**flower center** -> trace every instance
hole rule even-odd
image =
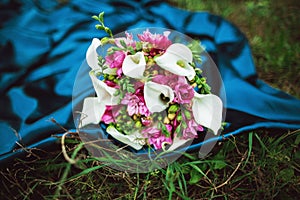
[[[139,64],[140,60],[140,56],[138,55],[135,55],[131,56],[131,59],[135,64]]]
[[[178,60],[176,63],[177,65],[183,68],[185,68],[185,62],[182,60]]]
[[[165,96],[162,92],[160,95],[160,97],[163,102],[167,102],[166,103],[170,101],[170,98]]]

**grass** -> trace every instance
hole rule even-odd
[[[1,170],[0,175],[0,193],[1,199],[297,199],[300,193],[300,153],[299,149],[300,137],[300,130],[295,131],[279,130],[257,130],[228,139],[215,146],[209,157],[200,161],[195,153],[188,154],[164,168],[147,173],[128,173],[119,171],[109,167],[110,160],[101,159],[90,156],[76,134],[67,137],[65,143],[65,151],[68,161],[62,151],[54,152],[45,152],[41,150],[35,150],[31,156],[25,159],[15,161],[13,165]],[[297,1],[288,0],[282,1],[253,1],[224,0],[220,3],[216,0],[189,1],[185,0],[168,0],[174,5],[191,10],[207,10],[215,14],[223,16],[241,29],[249,40],[258,72],[260,78],[273,86],[300,98],[300,62],[299,25],[300,17],[297,13],[300,7]],[[122,164],[130,161],[120,157],[118,162]]]

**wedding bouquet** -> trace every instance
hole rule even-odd
[[[102,24],[95,26],[99,29],[104,30],[111,36],[100,39],[94,38],[86,53],[86,61],[91,69],[89,73],[96,95],[95,97],[85,97],[83,104],[79,127],[83,128],[90,124],[105,124],[106,132],[119,142],[137,150],[148,147],[158,150],[171,151],[196,138],[201,134],[209,130],[216,135],[221,127],[222,113],[222,102],[218,96],[210,93],[210,89],[197,65],[201,64],[201,53],[203,49],[198,41],[193,41],[188,44],[177,43],[169,38],[173,31],[165,31],[161,33],[156,33],[146,29],[137,34],[126,32],[124,36],[120,37],[113,36],[111,30],[103,24],[103,12],[98,16],[93,16]]]

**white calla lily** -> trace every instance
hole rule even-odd
[[[217,96],[212,94],[199,94],[195,92],[195,95],[192,101],[193,105],[192,106],[192,110],[195,121],[200,125],[204,126],[212,130],[215,135],[217,135],[218,131],[219,130],[221,126],[222,116],[222,111],[223,107],[221,99]]]
[[[160,112],[164,110],[168,107],[169,102],[173,101],[174,99],[174,93],[172,89],[168,86],[149,81],[150,82],[146,82],[144,86],[144,97],[146,105],[150,112],[154,113],[155,112]]]
[[[106,130],[108,134],[109,134],[114,138],[121,142],[130,146],[137,150],[140,150],[143,146],[145,143],[144,137],[137,131],[129,135],[124,135],[124,134],[119,132],[116,128],[112,126],[108,126]]]
[[[169,151],[173,151],[185,144],[189,142],[191,142],[192,139],[186,140],[188,139],[183,139],[176,136],[175,136],[173,140],[173,142],[171,146],[166,150]]]
[[[143,74],[145,70],[146,65],[146,61],[143,52],[137,52],[136,54],[132,55],[127,55],[124,60],[122,66],[122,70],[125,75],[130,77],[132,78],[141,79],[144,77]]]
[[[107,85],[102,81],[97,78],[93,70],[92,72],[91,70],[90,75],[91,79],[95,90],[97,95],[98,101],[105,105],[115,105],[118,103],[119,97],[114,95],[117,90],[116,88],[110,87]]]
[[[174,74],[182,76],[186,76],[189,80],[192,80],[196,74],[194,69],[190,64],[193,60],[193,56],[191,50],[186,46],[182,44],[178,43],[174,43],[168,47],[165,53],[161,56],[154,58],[155,62],[162,68]]]
[[[97,97],[88,97],[84,99],[81,117],[80,120],[79,128],[83,127],[89,124],[98,124],[102,118],[103,115],[106,109],[106,105],[117,105],[119,97],[114,95],[116,91],[116,89],[108,86],[102,81],[97,78],[94,71],[93,70],[90,72],[90,76],[95,90],[96,91]]]
[[[81,128],[89,124],[98,124],[100,121],[101,120],[106,108],[105,104],[99,102],[97,97],[88,97],[84,99],[82,111],[80,119],[79,128]]]
[[[98,55],[96,49],[101,45],[101,41],[99,39],[95,38],[93,38],[92,42],[88,49],[86,53],[86,60],[89,66],[93,69],[100,69],[99,65],[98,64]]]
[[[97,48],[101,45],[102,45],[100,40],[96,38],[93,38],[92,42],[88,49],[86,53],[86,59],[87,63],[92,69],[93,70],[98,70],[106,74],[115,75],[117,74],[117,69],[113,68],[114,69],[107,67],[107,68],[103,70],[98,64],[98,57]]]

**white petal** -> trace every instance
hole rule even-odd
[[[89,66],[93,69],[98,69],[100,68],[98,64],[98,55],[96,51],[97,47],[101,45],[101,43],[99,39],[95,38],[94,38],[86,53],[86,60]]]
[[[187,143],[187,142],[191,142],[192,139],[186,140],[187,139],[182,139],[175,136],[173,140],[173,142],[171,146],[169,147],[167,151],[173,151],[178,148]]]
[[[143,78],[143,74],[145,70],[146,64],[145,57],[144,59],[144,55],[142,52],[138,52],[134,55],[130,55],[126,56],[123,62],[122,66],[122,70],[125,75],[130,77],[139,79]]]
[[[200,125],[202,125],[210,129],[214,132],[215,135],[217,135],[218,131],[219,130],[221,126],[222,116],[222,103],[221,99],[217,96],[212,94],[199,94],[195,92],[195,95],[192,101],[193,101],[192,109],[194,118],[196,122]]]
[[[113,68],[107,67],[107,68],[103,70],[103,73],[111,75],[116,75],[117,73],[117,68]]]
[[[173,101],[174,97],[174,93],[172,89],[168,86],[156,83],[149,81],[150,82],[146,82],[144,86],[144,97],[146,105],[150,112],[160,112],[164,110],[168,107],[169,102]],[[165,95],[164,96],[169,98],[169,100],[170,101],[166,102],[161,99],[161,94]]]
[[[194,68],[188,63],[192,63],[193,57],[191,50],[186,46],[182,44],[176,43],[174,43],[168,47],[165,53],[161,56],[157,57],[154,59],[155,61],[160,67],[177,75],[184,76],[188,77],[189,81],[193,79],[195,75],[195,71]],[[183,66],[178,65],[179,61]]]
[[[89,124],[98,124],[100,121],[104,113],[106,108],[105,104],[102,103],[98,101],[97,97],[88,97],[84,99],[81,117],[80,119],[79,128],[81,128]]]
[[[112,126],[108,126],[106,131],[114,138],[119,141],[132,147],[137,150],[139,150],[144,146],[140,144],[142,139],[144,142],[144,139],[140,133],[136,132],[130,135],[125,135],[119,132],[116,128]]]
[[[116,105],[118,102],[119,96],[116,96],[114,95],[117,90],[116,88],[110,87],[96,77],[93,71],[91,71],[90,76],[95,90],[98,98],[98,101],[104,104],[105,105]]]
[[[188,62],[192,62],[193,60],[193,56],[191,51],[188,47],[183,44],[179,43],[175,43],[171,45],[167,48],[166,52],[169,53],[173,54],[177,56],[181,59],[186,60]]]

